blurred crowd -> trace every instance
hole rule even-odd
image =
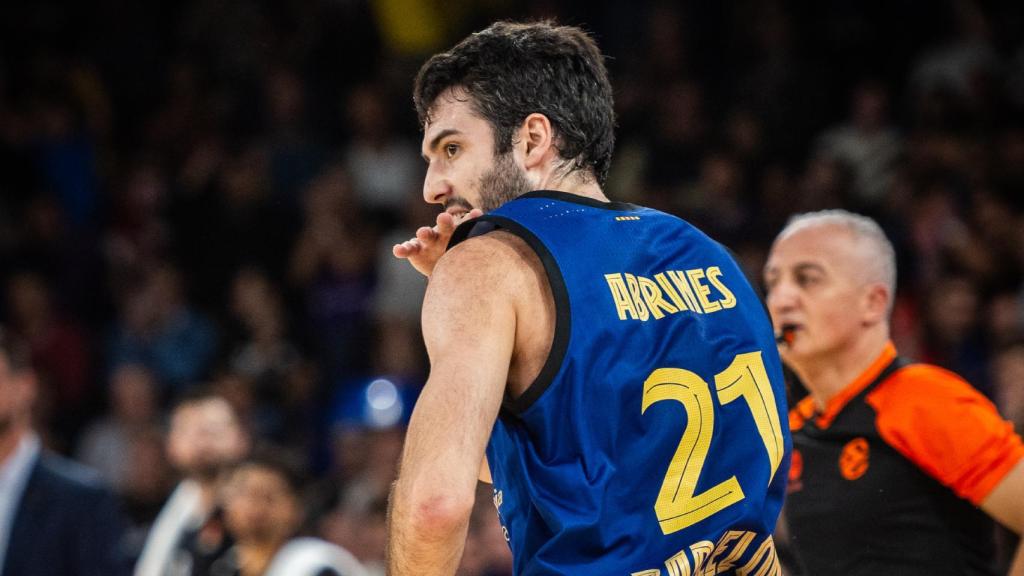
[[[554,18],[590,29],[607,55],[617,97],[618,143],[607,192],[610,197],[667,210],[696,224],[731,248],[756,281],[770,242],[792,213],[841,206],[877,218],[897,246],[900,269],[893,338],[904,355],[953,369],[978,387],[1024,432],[1024,4],[1010,1],[876,2],[664,2],[333,0],[270,2],[247,0],[64,3],[41,0],[0,7],[0,323],[28,344],[40,387],[34,420],[45,445],[94,467],[119,492],[133,527],[125,553],[137,556],[157,514],[184,472],[168,460],[167,435],[172,407],[198,390],[227,400],[253,444],[285,453],[308,480],[295,488],[305,512],[301,532],[341,545],[378,574],[383,572],[386,500],[401,445],[402,427],[428,370],[417,323],[425,280],[391,254],[391,246],[434,218],[437,209],[422,202],[419,133],[410,99],[413,74],[428,55],[498,18]],[[509,574],[511,562],[486,489],[482,485],[462,571],[467,576]]]

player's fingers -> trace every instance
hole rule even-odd
[[[418,241],[425,243],[436,239],[438,234],[435,230],[429,227],[424,226],[417,229],[415,236]]]
[[[393,252],[397,257],[406,258],[416,255],[422,249],[422,244],[414,238],[406,241],[393,247]]]
[[[453,232],[456,224],[453,216],[445,211],[438,214],[436,221],[435,231],[441,236],[448,236]]]

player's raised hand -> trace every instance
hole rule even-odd
[[[441,212],[437,217],[435,227],[420,227],[416,232],[414,237],[404,242],[393,246],[393,253],[395,257],[408,260],[413,267],[423,275],[428,276],[432,273],[435,264],[444,253],[452,234],[457,226],[467,220],[481,216],[483,212],[479,209],[473,209],[467,213],[455,216],[447,212]]]

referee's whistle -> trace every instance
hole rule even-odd
[[[775,339],[778,344],[783,344],[787,346],[791,345],[795,337],[796,327],[789,325],[782,327],[775,335]]]

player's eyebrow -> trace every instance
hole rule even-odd
[[[441,131],[432,138],[427,148],[427,151],[432,152],[436,149],[440,142],[445,138],[452,135],[461,134],[459,130],[453,128],[449,128]],[[429,163],[429,159],[426,154],[422,154],[423,159]]]

